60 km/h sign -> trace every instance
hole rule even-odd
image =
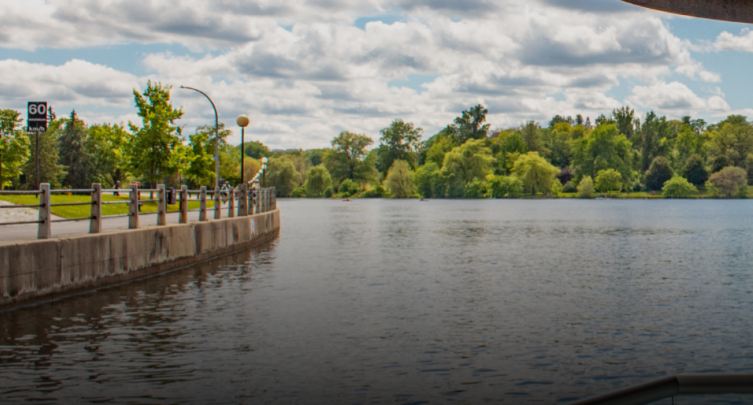
[[[47,116],[48,111],[47,102],[28,102],[27,115],[28,113],[27,128],[27,132],[46,132],[48,123]]]

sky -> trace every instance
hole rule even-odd
[[[688,115],[714,123],[733,113],[753,117],[753,74],[753,31],[743,24],[686,18],[644,9],[615,0],[285,0],[0,0],[0,107],[25,111],[27,101],[47,101],[61,117],[74,110],[88,124],[141,122],[135,111],[133,92],[145,89],[148,80],[172,85],[172,102],[186,113],[179,123],[189,135],[200,125],[214,124],[214,113],[208,101],[196,92],[178,88],[182,85],[204,90],[216,103],[220,120],[235,130],[230,143],[241,142],[236,117],[243,113],[251,118],[245,140],[258,140],[274,149],[328,147],[332,138],[342,131],[363,133],[378,141],[380,130],[399,118],[424,129],[424,140],[452,122],[462,111],[480,103],[489,109],[488,122],[495,128],[510,128],[534,119],[544,125],[556,114],[595,118],[627,104],[642,115],[651,110],[673,119]]]

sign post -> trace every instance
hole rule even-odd
[[[40,182],[40,163],[39,152],[40,154],[39,137],[40,133],[46,132],[48,121],[47,119],[48,115],[48,111],[47,102],[28,102],[27,113],[27,132],[34,132],[36,136],[35,138],[36,154],[35,152],[36,160],[36,185],[39,186]]]

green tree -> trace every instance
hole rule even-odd
[[[305,187],[307,196],[312,198],[323,197],[326,190],[330,189],[332,186],[332,180],[330,175],[326,168],[322,165],[318,165],[309,169],[306,175],[306,180]]]
[[[512,133],[499,134],[501,135],[492,141],[492,152],[497,161],[497,168],[496,172],[500,174],[507,174],[511,171],[515,161],[520,155],[528,152],[528,150],[525,142],[518,132],[510,132]]]
[[[622,174],[623,182],[629,182],[632,177],[631,169],[632,159],[631,144],[622,133],[620,135],[615,124],[602,124],[595,128],[588,137],[572,140],[572,165],[574,169],[576,179],[580,179],[585,176],[589,176],[593,179],[601,170],[614,169]]]
[[[706,152],[704,146],[704,137],[696,133],[690,125],[683,124],[680,128],[675,144],[675,148],[673,152],[674,169],[677,171],[681,171],[684,166],[692,155],[704,156]]]
[[[608,169],[599,171],[595,181],[595,188],[601,192],[609,192],[613,191],[617,192],[622,189],[622,175],[614,169]]]
[[[513,198],[520,197],[524,191],[524,186],[522,181],[515,176],[509,176],[489,175],[487,178],[487,182],[489,186],[489,190],[493,198]]]
[[[28,137],[24,132],[19,129],[23,122],[18,111],[8,109],[0,110],[0,190],[4,189],[4,187],[11,184],[11,179],[19,176],[21,172],[22,167],[29,157],[29,150],[30,142]]]
[[[463,186],[477,179],[483,180],[487,175],[491,173],[494,159],[489,148],[485,146],[485,140],[469,140],[461,146],[454,148],[446,154],[443,164],[443,170],[454,176]]]
[[[413,123],[407,123],[400,119],[395,119],[388,127],[381,130],[381,145],[379,149],[379,161],[380,171],[385,172],[392,167],[393,162],[399,159],[407,162],[414,168],[419,150],[421,146],[422,128],[416,128]]]
[[[68,120],[65,120],[64,128],[58,140],[58,147],[60,163],[66,168],[67,172],[63,180],[63,186],[67,186],[76,189],[82,189],[91,187],[91,159],[86,148],[87,138],[87,129],[84,122],[77,118],[75,110],[73,110]]]
[[[415,186],[413,181],[414,173],[409,165],[406,161],[398,159],[399,160],[395,160],[387,175],[385,182],[385,187],[391,194],[393,198],[410,198],[415,192]]]
[[[189,136],[189,153],[188,155],[190,163],[188,168],[185,173],[186,177],[193,182],[196,186],[209,185],[214,183],[215,174],[214,159],[212,155],[208,150],[209,138],[208,134],[204,132],[199,132]]]
[[[730,198],[733,193],[738,193],[744,196],[747,183],[747,174],[744,169],[737,167],[730,166],[725,168],[718,172],[711,175],[709,179],[709,183],[712,183],[715,187],[719,188],[726,198]]]
[[[668,144],[666,139],[671,137],[671,130],[669,122],[667,122],[666,117],[659,117],[652,111],[647,114],[644,122],[640,129],[636,146],[640,149],[641,157],[641,171],[646,171],[655,158],[659,156],[666,156],[669,152]],[[656,190],[659,190],[663,184]]]
[[[540,130],[540,126],[534,121],[529,121],[522,125],[519,132],[524,141],[526,145],[527,150],[533,152],[539,152],[543,150],[542,145]]]
[[[698,191],[696,187],[687,180],[680,176],[675,174],[671,179],[666,182],[662,188],[662,195],[667,198],[686,198],[690,196],[694,192]]]
[[[126,152],[131,136],[122,126],[105,124],[89,126],[85,148],[88,154],[91,158],[92,172],[92,182],[98,182],[112,186],[118,182],[124,182],[129,173],[128,158]]]
[[[129,123],[133,137],[129,154],[130,165],[134,175],[143,176],[152,184],[161,178],[172,175],[181,168],[181,155],[183,151],[182,136],[180,127],[175,125],[175,121],[183,116],[182,109],[174,109],[170,101],[170,92],[171,86],[164,86],[160,83],[153,84],[150,80],[142,96],[136,89],[133,93],[138,111],[138,116],[142,118],[143,126],[140,128],[133,124]]]
[[[732,165],[740,167],[744,167],[744,161],[748,154],[753,153],[753,127],[746,121],[740,122],[735,121],[724,123],[720,128],[709,132],[710,139],[708,143],[709,155],[712,159],[723,156],[729,159]]]
[[[324,163],[331,175],[338,183],[345,179],[349,179],[361,183],[373,181],[377,176],[375,165],[375,161],[376,156],[368,154],[367,147],[373,143],[372,139],[365,135],[356,134],[344,131],[332,140],[332,150],[327,151],[323,158]]]
[[[245,143],[245,149],[244,153],[248,156],[255,159],[260,159],[263,157],[268,157],[272,155],[272,154],[268,147],[262,143],[257,141],[251,141]]]
[[[489,124],[482,124],[486,121],[486,117],[488,110],[482,105],[480,104],[462,112],[460,117],[455,118],[455,125],[458,131],[459,139],[463,142],[473,139],[486,139],[490,126]]]
[[[58,145],[58,139],[62,131],[63,120],[53,120],[49,124],[46,132],[38,135],[39,141],[39,175],[40,183],[50,183],[52,188],[60,188],[62,180],[66,173],[64,167],[59,164]],[[34,183],[36,180],[36,135],[30,135],[30,157],[26,162],[22,168],[22,172],[26,175],[27,181],[24,188],[29,189],[36,189],[37,185]]]
[[[697,186],[703,185],[708,179],[708,173],[705,167],[702,157],[696,154],[694,154],[687,159],[682,172],[689,182],[694,185]]]
[[[552,164],[558,167],[567,167],[570,163],[572,153],[571,150],[571,143],[573,128],[569,123],[563,122],[556,125],[547,132],[544,144],[545,144],[546,156]]]
[[[615,123],[620,134],[624,134],[629,141],[633,137],[635,128],[634,126],[635,114],[635,110],[625,106],[624,106],[618,109],[614,109],[612,112],[612,116]]]
[[[538,152],[531,152],[522,155],[516,160],[512,170],[513,174],[522,181],[526,191],[530,190],[533,195],[537,192],[545,192],[549,191],[556,180],[556,176],[560,171],[539,155]]]
[[[275,187],[278,196],[283,197],[289,197],[294,189],[300,184],[300,175],[289,158],[284,156],[270,159],[268,163],[265,178],[264,187]]]
[[[646,188],[650,191],[656,191],[661,190],[665,182],[672,178],[674,172],[668,160],[663,155],[655,158],[651,164],[649,169],[646,173]]]
[[[579,197],[582,198],[593,198],[595,192],[592,178],[589,176],[584,176],[579,183],[577,188]]]
[[[439,195],[434,195],[433,191],[437,185],[433,184],[437,181],[440,169],[438,165],[432,161],[431,161],[422,166],[419,166],[414,175],[414,183],[419,194],[426,198],[439,197]]]

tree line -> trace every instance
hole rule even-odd
[[[753,127],[744,116],[732,115],[715,125],[687,116],[675,121],[651,112],[639,118],[633,109],[624,106],[594,120],[556,115],[547,123],[529,121],[517,127],[492,130],[487,120],[488,110],[481,104],[464,111],[439,132],[423,141],[423,129],[397,118],[379,132],[378,143],[366,134],[343,131],[332,139],[330,148],[275,152],[258,142],[247,143],[244,151],[225,142],[231,132],[220,123],[220,178],[233,184],[240,182],[240,158],[244,158],[245,178],[250,179],[261,167],[260,158],[269,157],[263,185],[276,187],[279,196],[306,197],[355,197],[495,198],[570,194],[592,198],[596,193],[639,192],[659,193],[670,198],[704,194],[719,197],[746,197],[748,182],[753,182]],[[177,122],[184,114],[170,102],[170,86],[149,82],[143,92],[134,91],[134,100],[142,125],[99,124],[88,126],[73,113],[64,119],[51,116],[47,132],[40,136],[40,179],[56,187],[87,188],[93,181],[109,185],[130,182],[202,185],[214,184],[214,125],[202,126],[186,138]],[[0,186],[19,189],[36,187],[36,140],[22,131],[21,113],[8,109],[0,111]]]

